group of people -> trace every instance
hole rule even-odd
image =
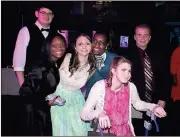
[[[142,119],[132,119],[131,104],[138,111],[149,112],[157,117],[161,118],[166,117],[165,107],[168,89],[169,89],[167,82],[168,74],[168,69],[164,68],[164,64],[163,58],[155,57],[151,50],[149,49],[148,44],[151,38],[151,29],[146,25],[136,25],[134,38],[136,42],[132,52],[126,58],[110,52],[107,50],[109,42],[109,34],[102,31],[97,31],[93,36],[91,41],[91,37],[84,33],[77,36],[73,52],[68,52],[68,48],[65,38],[56,31],[51,29],[50,25],[54,15],[52,9],[46,5],[39,8],[34,12],[38,20],[35,23],[22,28],[19,32],[14,53],[13,61],[13,65],[20,87],[20,94],[22,97],[22,106],[23,110],[22,125],[24,135],[41,135],[46,136],[50,135],[57,136],[86,136],[91,129],[89,120],[98,119],[100,128],[102,128],[105,134],[109,131],[117,136],[125,136],[144,135],[144,120],[142,114]],[[57,99],[63,99],[66,101],[64,105],[60,106],[53,103]],[[50,101],[46,101],[45,98],[52,93],[57,97]],[[82,94],[81,87],[86,87],[85,95]]]

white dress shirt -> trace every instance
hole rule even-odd
[[[23,27],[19,32],[16,42],[13,58],[13,65],[14,71],[24,71],[24,69],[26,61],[26,53],[27,47],[29,43],[30,39],[30,36],[29,31],[27,27]],[[40,30],[43,28],[39,22],[37,20],[35,23]],[[50,33],[46,31],[42,31],[43,36],[46,38],[48,35]],[[47,27],[50,28],[50,27],[51,26]]]

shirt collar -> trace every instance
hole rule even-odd
[[[106,53],[105,51],[102,55],[98,56],[97,55],[94,57],[99,58],[103,58],[104,62],[106,58]]]
[[[41,30],[43,27],[42,26],[37,20],[35,23],[37,27]],[[50,24],[47,28],[43,28],[45,29],[50,29]]]

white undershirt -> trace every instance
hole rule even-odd
[[[29,31],[27,27],[23,27],[19,32],[18,36],[17,37],[14,53],[13,58],[13,65],[14,71],[24,71],[24,69],[26,61],[26,53],[27,47],[29,43],[30,39]],[[40,30],[43,28],[39,22],[37,20],[35,23]],[[50,33],[46,31],[42,31],[43,36],[46,38],[48,35]],[[50,27],[51,26],[47,27],[50,28]]]

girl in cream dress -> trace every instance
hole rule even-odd
[[[84,34],[81,34],[76,40],[76,44],[75,48],[76,52],[75,55],[68,53],[65,58],[59,70],[60,74],[60,82],[57,87],[55,94],[66,100],[66,102],[64,106],[58,106],[56,105],[51,107],[51,115],[53,131],[53,136],[87,136],[87,133],[89,129],[89,124],[82,120],[81,120],[80,116],[80,112],[85,102],[84,97],[80,89],[84,86],[87,80],[94,70],[95,66],[94,56],[91,52],[91,44],[90,37]]]

